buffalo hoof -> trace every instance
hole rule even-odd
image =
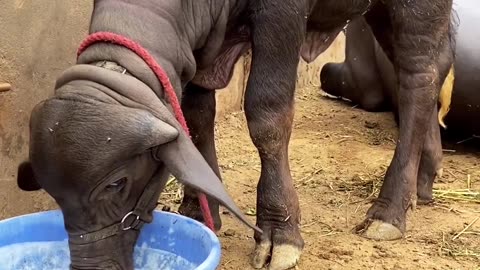
[[[432,199],[424,199],[418,198],[417,203],[417,205],[428,206],[432,206],[434,204],[434,200]]]
[[[272,250],[272,245],[271,241],[264,241],[263,243],[257,244],[253,255],[252,266],[256,269],[260,269],[264,267],[271,255],[270,262],[268,266],[268,270],[284,270],[292,268],[296,266],[300,258],[302,251],[302,249],[296,246],[286,244],[274,245]]]
[[[423,188],[422,189],[418,189],[417,192],[416,204],[419,205],[429,205],[433,203],[433,193],[431,188],[426,188],[428,189]]]
[[[441,168],[437,170],[436,173],[436,177],[441,178],[442,178],[443,174],[443,170],[444,172],[443,168]]]
[[[404,236],[400,229],[393,225],[379,220],[368,221],[369,224],[360,225],[361,229],[357,228],[357,232],[363,237],[369,239],[380,241],[389,241],[401,239]]]

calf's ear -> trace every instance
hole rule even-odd
[[[242,222],[249,227],[261,233],[261,229],[251,224],[229,195],[224,186],[192,142],[182,130],[176,140],[166,144],[158,146],[156,156],[159,160],[163,162],[170,172],[182,183],[198,190],[214,198],[227,208]]]
[[[150,147],[155,146],[162,145],[170,142],[174,140],[178,137],[179,133],[177,129],[169,124],[163,121],[155,118],[152,114],[148,114],[149,119],[145,120],[146,123],[149,123],[149,129],[150,134],[145,141],[144,137],[141,133],[143,142]]]
[[[17,179],[17,184],[19,188],[25,191],[36,191],[41,189],[41,187],[37,181],[36,181],[32,166],[30,162],[29,161],[25,161],[20,164],[18,168]]]

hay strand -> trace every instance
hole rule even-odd
[[[444,232],[442,232],[442,239],[441,244],[439,248],[439,254],[441,255],[445,255],[453,257],[468,257],[480,259],[480,251],[478,250],[473,250],[466,247],[466,246],[455,244],[452,242],[447,241],[446,237]]]
[[[472,190],[469,188],[465,189],[445,190],[433,189],[433,194],[436,199],[452,200],[459,201],[474,203],[480,203],[480,192]]]
[[[455,235],[452,239],[452,241],[454,241],[464,233],[477,222],[480,218],[480,216],[476,218],[461,231]]]

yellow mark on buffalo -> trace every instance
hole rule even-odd
[[[439,123],[442,127],[446,129],[446,124],[445,126],[444,120],[445,116],[449,113],[452,95],[455,76],[454,73],[454,68],[453,63],[446,78],[442,86],[439,97],[440,107],[438,114],[438,119]]]

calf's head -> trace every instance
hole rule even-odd
[[[68,94],[56,96],[37,105],[32,112],[30,122],[30,147],[29,160],[22,163],[19,167],[17,181],[20,188],[27,191],[43,189],[55,199],[63,212],[66,230],[69,234],[69,243],[71,255],[71,265],[73,269],[133,269],[133,250],[142,222],[150,222],[159,195],[171,172],[179,181],[196,188],[215,198],[245,222],[245,218],[227,194],[223,186],[184,132],[173,119],[162,119],[157,112],[148,109],[126,106],[106,95],[91,96],[74,94]],[[68,84],[64,87],[76,88]]]

